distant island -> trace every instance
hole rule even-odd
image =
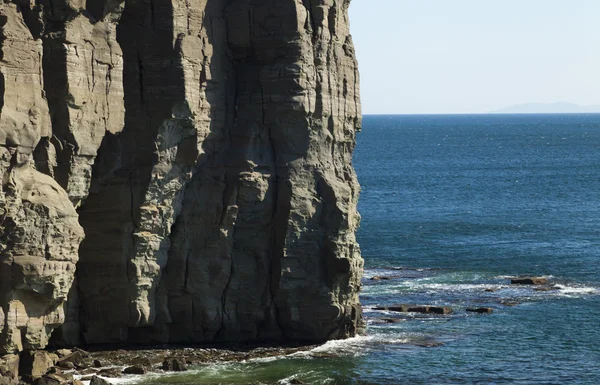
[[[583,106],[565,102],[558,102],[554,103],[529,103],[517,105],[497,110],[491,111],[491,113],[509,114],[530,113],[600,113],[600,105]]]

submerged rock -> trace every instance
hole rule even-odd
[[[404,322],[404,320],[403,319],[395,318],[380,318],[379,321],[383,323],[389,323],[387,324],[393,323],[397,323]]]
[[[466,311],[469,312],[477,313],[482,314],[492,314],[493,312],[493,308],[485,307],[480,307],[476,308],[467,308]]]
[[[384,310],[398,312],[422,313],[423,314],[436,314],[445,315],[452,314],[454,310],[450,307],[444,306],[418,305],[398,304],[400,305],[395,305],[380,307],[375,307],[374,310]]]
[[[370,280],[375,281],[389,280],[393,279],[391,277],[383,276],[374,276],[370,278]]]
[[[553,291],[561,289],[559,287],[551,286],[541,286],[543,287],[538,287],[534,288],[534,291],[543,292]]]

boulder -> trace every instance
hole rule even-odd
[[[93,362],[94,367],[99,368],[109,366],[111,365],[111,362],[108,361],[103,359],[94,359]]]
[[[512,278],[511,280],[511,284],[516,285],[544,285],[549,283],[548,279],[544,277],[522,277],[520,278]]]
[[[5,377],[0,376],[0,385],[17,385],[19,381],[17,379]]]
[[[178,357],[171,357],[165,359],[162,364],[162,369],[165,371],[175,371],[177,372],[182,371],[186,371],[187,369],[186,363],[184,358]]]
[[[121,370],[117,368],[108,368],[106,369],[100,370],[97,374],[97,375],[110,378],[118,378],[122,376]]]
[[[80,370],[79,373],[81,375],[86,375],[95,374],[99,371],[97,369],[93,368],[85,368],[87,369]]]
[[[64,362],[59,364],[61,368],[69,370],[72,369],[76,369],[76,365],[71,362]]]
[[[0,378],[13,379],[17,379],[19,374],[19,356],[14,354],[11,354],[0,357]]]
[[[34,379],[40,377],[48,372],[50,368],[54,366],[58,358],[56,354],[49,353],[46,351],[41,350],[37,351],[31,351],[22,353],[20,361],[19,370],[21,376],[25,376]]]
[[[124,369],[122,373],[125,374],[129,374],[142,375],[147,373],[147,369],[143,366],[139,365],[133,365],[135,366],[131,366]]]
[[[98,376],[93,376],[90,381],[90,384],[88,385],[112,385],[112,383],[107,380],[102,378]]]
[[[150,359],[150,355],[142,357],[136,356],[138,357],[133,357],[129,360],[129,364],[132,366],[136,366],[151,367],[153,364],[152,360]],[[156,361],[153,363],[160,362],[160,359],[156,360],[156,357],[153,357]]]
[[[70,368],[68,369],[75,368],[82,369],[90,367],[93,365],[90,354],[82,350],[78,349],[73,352],[73,353],[58,360],[57,365],[63,368]]]
[[[41,377],[36,379],[33,383],[33,385],[63,385],[67,383],[68,381],[66,378],[57,374],[46,374]]]
[[[63,358],[72,354],[73,354],[73,351],[68,349],[58,349],[60,350],[56,350],[55,353],[59,358]]]

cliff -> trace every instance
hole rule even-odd
[[[0,355],[43,348],[49,345],[188,343],[223,341],[320,341],[353,335],[362,318],[358,296],[363,263],[354,235],[360,220],[356,210],[359,188],[351,160],[360,119],[358,72],[348,25],[348,0],[35,0],[13,0],[0,6],[0,259]]]

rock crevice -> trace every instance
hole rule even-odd
[[[92,0],[5,2],[0,7],[0,258],[0,355],[43,348],[48,345],[190,343],[241,341],[321,341],[354,335],[362,320],[358,295],[363,264],[355,237],[360,218],[356,210],[359,188],[351,159],[361,121],[357,67],[348,26],[349,1],[317,0]]]

